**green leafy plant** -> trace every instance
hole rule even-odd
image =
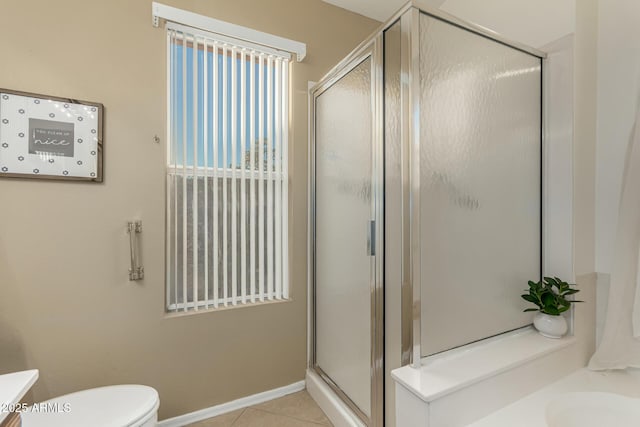
[[[528,294],[520,295],[523,299],[536,305],[539,308],[529,308],[524,310],[524,312],[537,311],[550,315],[558,316],[569,309],[572,303],[584,301],[570,300],[566,298],[580,291],[572,287],[573,285],[563,281],[556,277],[545,277],[542,281],[537,282],[529,281],[528,284],[529,285]]]

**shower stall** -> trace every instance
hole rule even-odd
[[[447,15],[412,3],[402,9],[311,89],[309,228],[310,335],[309,374],[318,380],[333,399],[353,414],[355,422],[375,427],[394,425],[394,398],[390,370],[409,363],[417,367],[424,357],[525,326],[531,322],[518,295],[529,280],[539,280],[542,270],[542,69],[544,54]]]

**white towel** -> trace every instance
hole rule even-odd
[[[640,289],[638,281],[640,245],[640,108],[636,108],[636,119],[630,136],[624,171],[614,252],[614,256],[607,311],[602,338],[599,347],[589,363],[589,368],[596,370],[609,369],[623,369],[630,366],[640,368],[640,339],[636,338],[640,336]]]
[[[633,336],[636,338],[640,338],[640,251],[638,257],[637,264],[639,267],[637,268],[638,272],[635,285],[636,287],[634,304],[633,309],[632,321],[633,325]]]
[[[640,338],[640,242],[636,242],[637,248],[635,261],[636,274],[633,281],[633,285],[635,288],[635,295],[632,316],[633,337]],[[626,172],[629,176],[624,177],[627,184],[633,191],[632,192],[637,201],[640,196],[639,186],[640,170],[640,162],[636,155],[635,164],[626,164]],[[637,106],[638,116],[634,125],[633,141],[630,141],[629,156],[635,147],[636,152],[640,150],[640,107]],[[635,211],[635,218],[636,228],[640,223],[640,210]],[[634,207],[640,203],[635,202]],[[640,241],[640,236],[637,237]]]

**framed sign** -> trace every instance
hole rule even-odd
[[[9,90],[0,89],[0,177],[36,178],[103,182],[103,105],[95,103]]]

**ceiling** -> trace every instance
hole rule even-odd
[[[494,31],[508,39],[534,47],[539,48],[566,35],[574,32],[575,26],[575,0],[455,0],[420,0],[421,4],[440,9],[463,20],[477,24]],[[408,1],[404,0],[323,0],[326,2],[382,22],[388,19]]]
[[[403,0],[322,0],[328,3],[352,11],[370,18],[383,22],[385,21],[406,2]]]

